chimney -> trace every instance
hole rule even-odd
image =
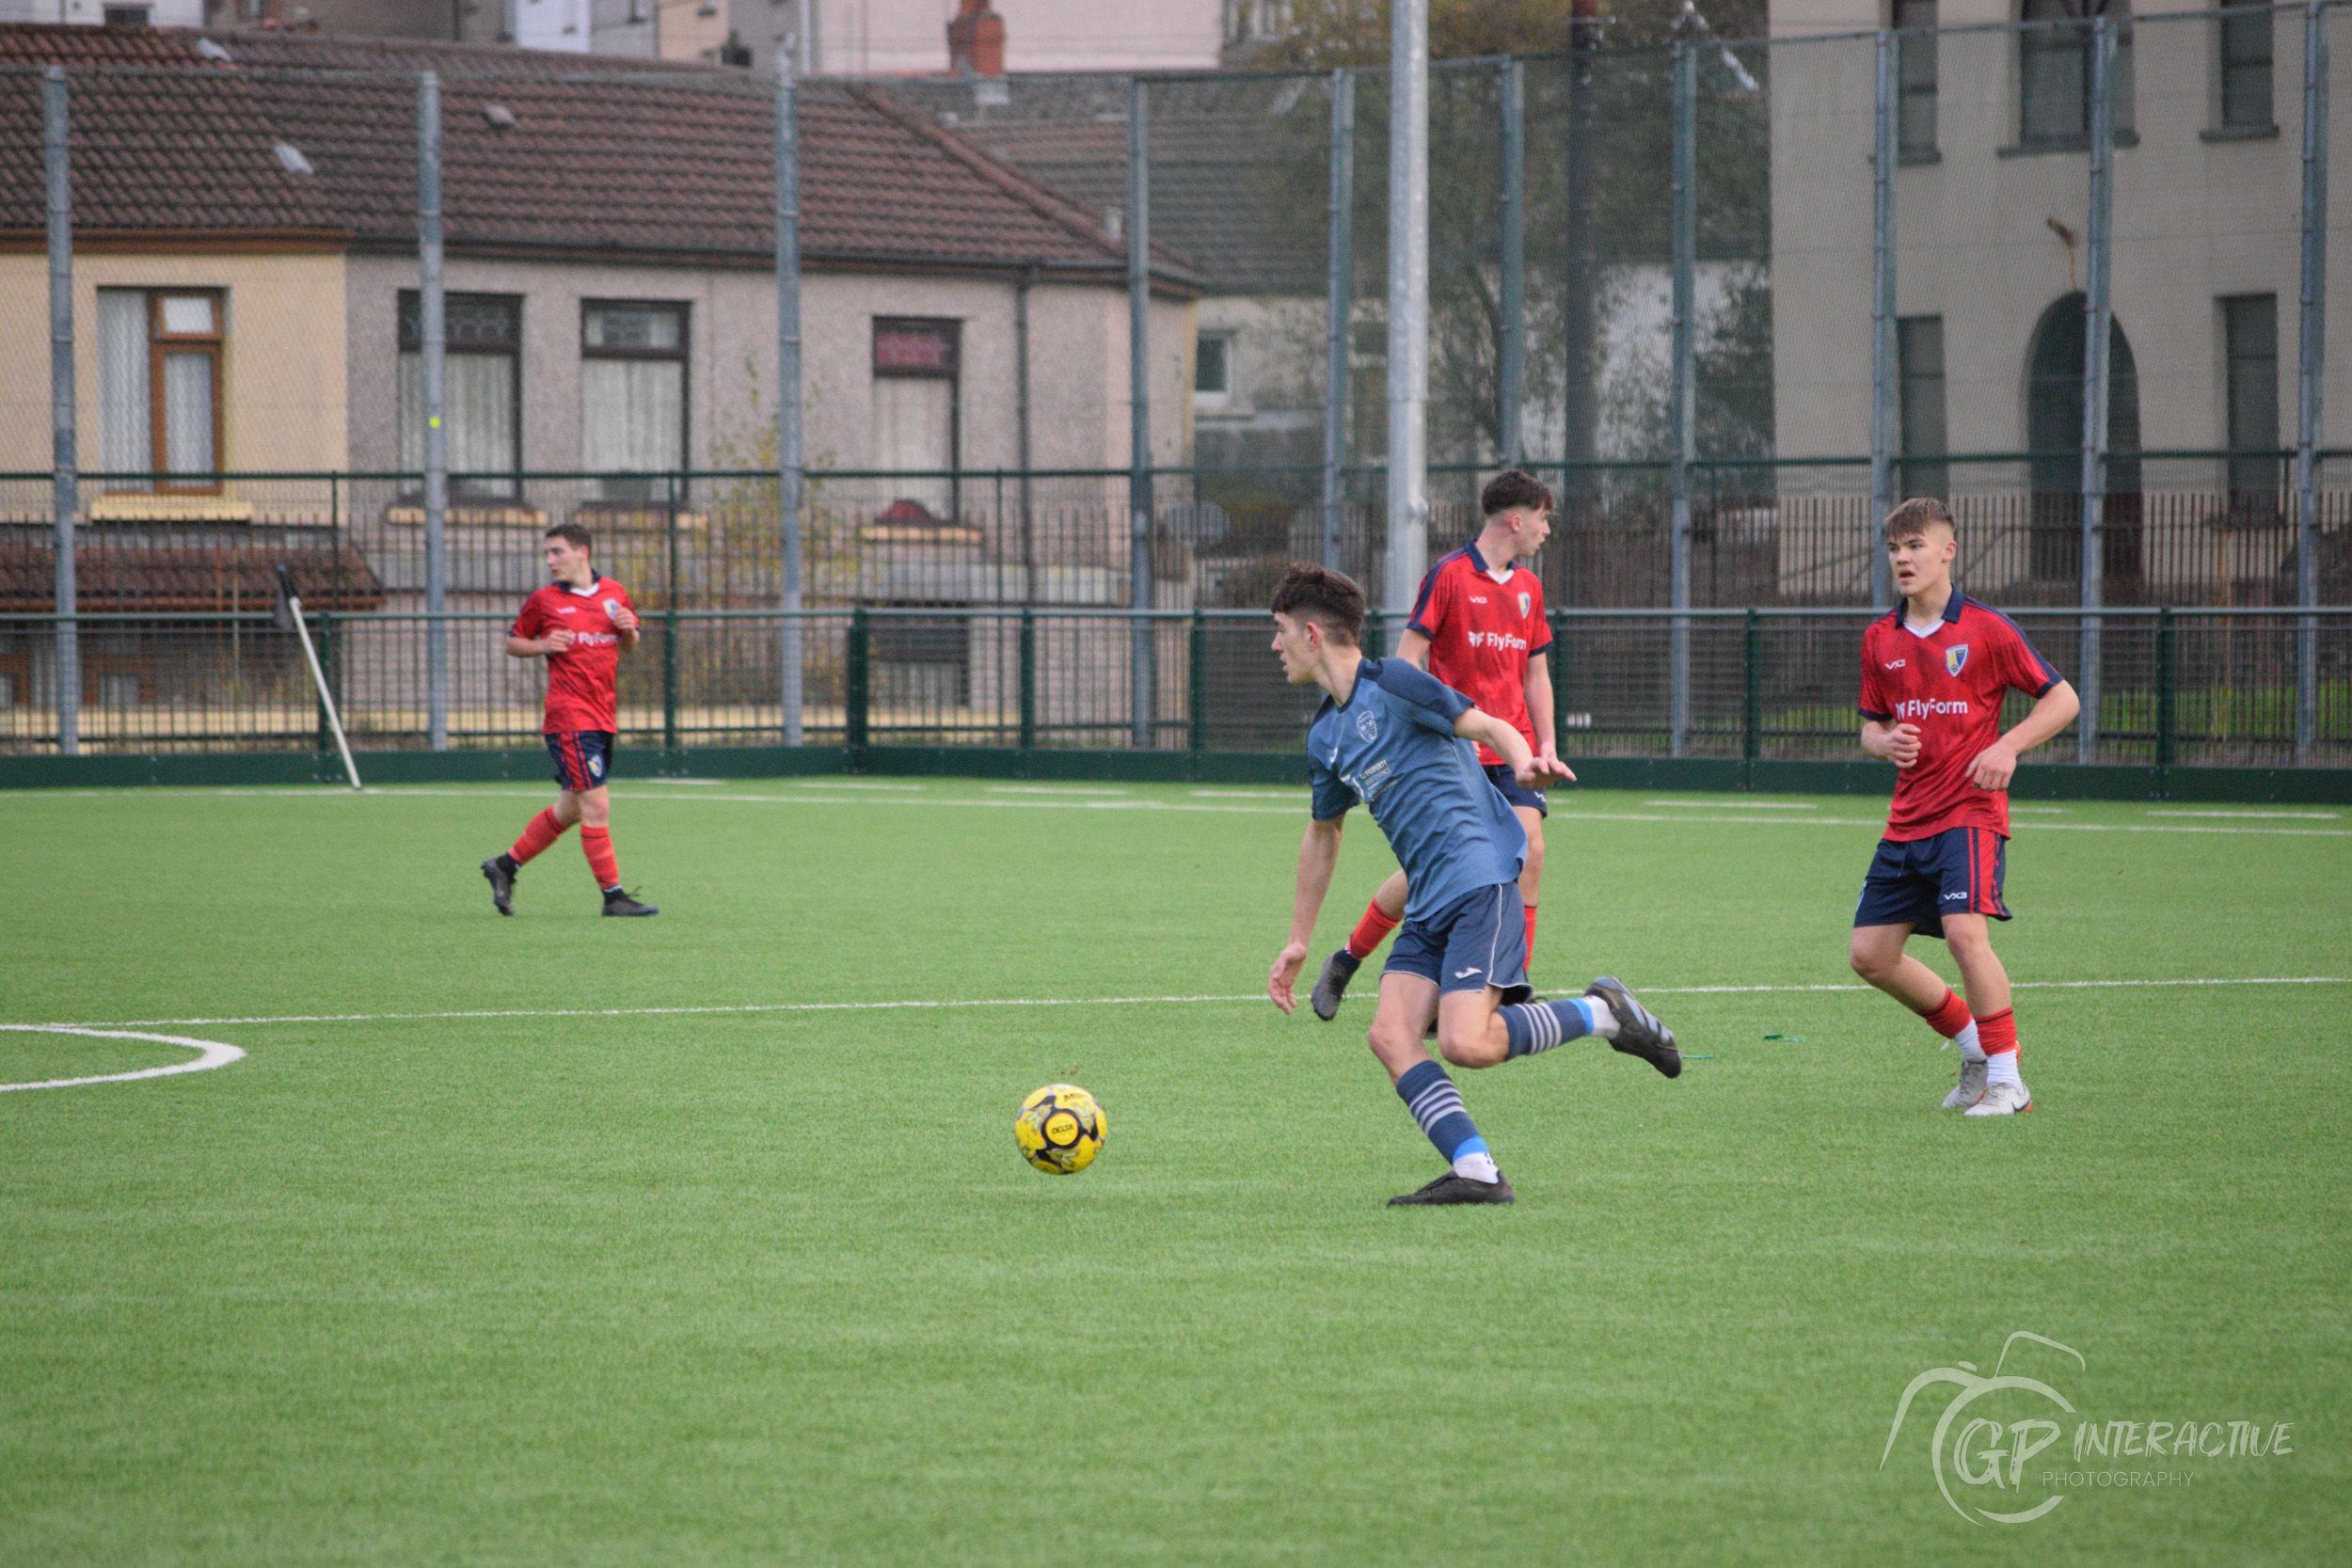
[[[1004,75],[1006,26],[1003,18],[990,9],[989,0],[959,0],[959,11],[946,26],[951,72],[956,74],[998,77]]]

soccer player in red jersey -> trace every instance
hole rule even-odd
[[[512,657],[546,657],[548,677],[543,731],[560,789],[555,804],[535,816],[510,849],[481,863],[499,914],[511,916],[513,888],[519,868],[579,823],[583,851],[603,895],[603,914],[610,916],[652,916],[660,911],[624,892],[610,838],[606,778],[616,732],[616,678],[619,655],[639,642],[639,622],[625,589],[591,565],[591,533],[576,523],[548,529],[543,554],[552,580],[529,597],[506,637],[506,651]]]
[[[2056,736],[2080,710],[2076,694],[2009,619],[1963,596],[1949,580],[1957,547],[1953,518],[1941,500],[1911,499],[1889,514],[1883,530],[1901,606],[1865,629],[1859,701],[1862,747],[1899,768],[1886,831],[1865,881],[1851,936],[1851,963],[1857,974],[1915,1010],[1963,1053],[1958,1085],[1942,1104],[1974,1117],[2031,1111],[2033,1101],[2020,1075],[2010,982],[1990,943],[1988,921],[2011,918],[2001,897],[2010,827],[2006,792],[2020,754]],[[1903,947],[1913,932],[1944,939],[1967,988],[1965,1002]],[[2028,715],[2005,734],[1998,729],[2004,694],[2013,688],[2037,699]]]
[[[1549,536],[1553,499],[1545,484],[1517,468],[1497,476],[1482,491],[1483,530],[1472,543],[1440,560],[1426,573],[1396,655],[1470,699],[1478,708],[1509,723],[1546,764],[1557,764],[1552,689],[1546,654],[1551,641],[1540,578],[1519,562],[1534,556]],[[1401,868],[1383,882],[1343,947],[1327,959],[1310,999],[1314,1011],[1325,1022],[1333,1020],[1352,976],[1401,920],[1407,899],[1407,879]],[[1526,949],[1532,958],[1544,852],[1545,795],[1521,785],[1503,759],[1482,742],[1476,752],[1488,779],[1511,804],[1529,840],[1519,879]],[[1562,765],[1556,774],[1573,783],[1574,773]]]

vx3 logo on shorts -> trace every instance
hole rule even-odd
[[[1968,895],[1965,890],[1944,893],[1941,896],[1943,901],[1960,901],[1967,899]]]
[[[1981,1415],[1967,1420],[1947,1452],[1953,1425],[1979,1401],[1993,1400],[2002,1415],[2045,1410],[2050,1404],[2072,1417],[2076,1409],[2053,1386],[2033,1378],[2001,1374],[2008,1352],[2021,1338],[2064,1353],[2087,1371],[2087,1362],[2074,1349],[2022,1329],[2009,1336],[1993,1377],[1980,1376],[1970,1363],[1931,1369],[1915,1377],[1903,1392],[1878,1467],[1883,1471],[1915,1396],[1931,1384],[1950,1383],[1960,1389],[1936,1423],[1931,1438],[1930,1462],[1940,1493],[1953,1511],[1973,1524],[2024,1524],[2044,1516],[2065,1500],[2064,1493],[2053,1492],[2030,1508],[1998,1512],[1979,1505],[1976,1499],[2009,1501],[2006,1492],[2021,1502],[2026,1465],[2061,1435],[2060,1424],[2042,1414],[2028,1414],[2005,1423]],[[1968,1508],[1953,1497],[1947,1471],[1966,1487],[1994,1489],[1971,1494]]]

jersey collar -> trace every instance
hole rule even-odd
[[[570,584],[563,582],[553,582],[552,586],[568,594],[582,597],[596,597],[603,580],[600,574],[594,577],[586,589],[575,589]]]

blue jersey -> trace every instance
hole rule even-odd
[[[1420,919],[1474,892],[1518,879],[1526,850],[1526,835],[1514,812],[1479,767],[1472,742],[1453,733],[1455,721],[1474,706],[1470,700],[1400,658],[1364,659],[1346,705],[1327,697],[1309,730],[1308,741],[1313,817],[1320,821],[1337,818],[1359,799],[1368,806],[1408,877],[1407,920]]]

